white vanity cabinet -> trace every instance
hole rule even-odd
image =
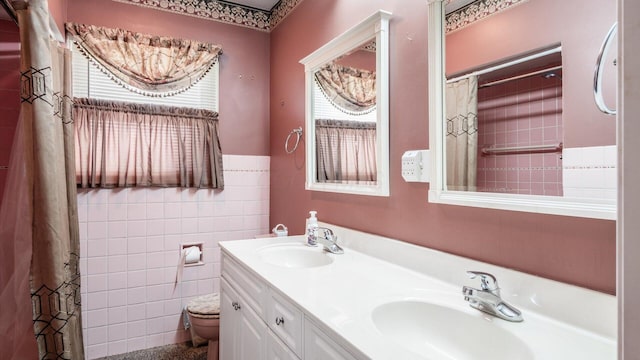
[[[306,318],[304,313],[298,306],[275,289],[269,287],[264,280],[258,278],[237,262],[223,253],[222,262],[221,301],[220,360],[293,360],[308,359],[357,360]]]

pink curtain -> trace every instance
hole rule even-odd
[[[317,168],[317,182],[372,184],[377,180],[376,151],[376,123],[370,122],[347,121],[337,120],[317,119],[316,124]]]
[[[188,89],[200,80],[209,70],[217,60],[222,51],[220,46],[195,41],[170,38],[137,33],[119,29],[113,29],[84,24],[66,23],[66,30],[73,35],[74,40],[91,61],[95,62],[116,82],[130,90],[149,96],[169,96]]]
[[[142,186],[187,187],[221,189],[224,187],[221,148],[218,136],[218,114],[208,110],[120,102],[90,99],[75,99],[74,112],[76,135],[76,182],[83,187],[121,187]]]

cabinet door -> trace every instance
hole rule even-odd
[[[221,360],[233,360],[237,359],[236,349],[238,348],[237,325],[240,317],[238,311],[234,307],[234,303],[238,301],[238,295],[228,283],[223,278],[221,284],[220,307],[220,333],[219,337],[220,357]]]
[[[288,346],[283,343],[274,332],[268,329],[267,342],[267,353],[266,360],[299,360],[299,358],[290,350]]]
[[[240,317],[238,324],[237,322],[238,330],[237,337],[239,346],[237,350],[238,357],[232,360],[266,360],[267,338],[267,326],[261,318],[247,305],[241,306],[246,303],[241,297],[240,304],[241,302]]]
[[[337,343],[324,333],[312,323],[305,319],[305,337],[304,360],[325,360],[329,359],[336,360],[356,360],[356,358],[349,353]]]
[[[266,358],[267,336],[267,327],[263,320],[248,306],[245,298],[239,296],[238,292],[224,279],[222,279],[221,286],[221,306],[220,335],[219,339],[221,360],[263,360]]]

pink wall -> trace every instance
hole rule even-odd
[[[269,34],[237,26],[130,5],[109,0],[68,0],[67,21],[110,27],[116,27],[138,32],[204,41],[222,45],[223,51],[220,62],[220,135],[223,153],[241,155],[269,155],[269,147]]]
[[[48,0],[48,6],[50,14],[55,21],[61,34],[64,34],[64,24],[66,20],[67,14],[68,0]]]
[[[11,21],[0,20],[0,115],[0,157],[0,198],[1,200],[4,188],[7,174],[6,166],[8,166],[14,133],[18,120],[20,108],[19,77],[20,77],[19,38],[19,32],[17,26]]]
[[[348,66],[356,68],[361,69],[372,71],[376,71],[376,58],[375,53],[368,51],[362,50],[358,50],[349,55],[339,59],[337,63],[344,66]]]
[[[541,76],[534,76],[478,89],[478,146],[477,169],[477,191],[505,193],[563,196],[563,164],[561,151],[540,151],[484,154],[481,149],[491,147],[516,147],[542,145],[556,145],[563,141],[562,111],[562,82],[559,77],[546,79]]]
[[[562,44],[564,121],[564,142],[566,147],[577,147],[611,145],[616,143],[616,124],[614,118],[598,111],[595,105],[593,94],[593,76],[597,55],[605,35],[616,19],[616,7],[614,1],[589,1],[589,6],[582,0],[538,0],[524,3],[480,21],[460,30],[447,35],[446,74],[453,74],[508,57],[559,43]],[[605,94],[614,94],[616,90],[612,87],[605,87]],[[608,96],[608,103],[613,104],[615,100]],[[607,75],[607,79],[613,80],[614,76]],[[566,22],[571,19],[571,25]]]
[[[401,154],[407,150],[428,148],[427,69],[427,4],[423,1],[389,0],[352,1],[328,0],[324,1],[305,1],[271,33],[271,137],[271,224],[285,223],[293,234],[304,232],[304,220],[308,210],[318,210],[319,220],[386,236],[546,277],[610,293],[615,293],[615,222],[434,204],[427,203],[427,188],[424,184],[403,182],[400,173]],[[378,9],[384,9],[393,13],[390,25],[390,161],[391,196],[384,198],[305,191],[304,152],[302,147],[293,156],[284,153],[283,144],[290,130],[304,124],[304,72],[299,60]],[[569,0],[575,7],[553,16],[565,16],[585,7]],[[607,133],[608,126],[594,125],[596,131]],[[584,32],[584,26],[575,26],[575,32]],[[592,61],[585,61],[584,67],[593,68]],[[586,119],[589,128],[594,121]]]

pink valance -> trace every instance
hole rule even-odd
[[[375,72],[338,65],[334,63],[329,63],[315,72],[315,79],[327,99],[338,108],[348,113],[364,113],[369,112],[375,109],[376,101],[376,76]]]
[[[130,90],[149,96],[168,96],[187,90],[201,79],[215,63],[222,52],[221,46],[195,41],[178,39],[142,34],[120,29],[113,29],[84,24],[66,23],[66,30],[73,35],[74,40],[89,59],[95,63],[116,82]]]

